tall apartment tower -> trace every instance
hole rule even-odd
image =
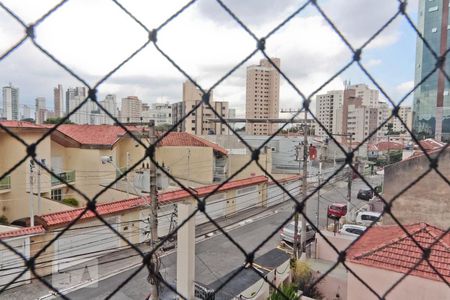
[[[413,132],[420,138],[427,138],[432,137],[439,141],[450,141],[450,99],[449,92],[450,86],[442,72],[436,71],[423,82],[414,92],[413,111]],[[419,1],[418,25],[417,26],[421,34],[425,39],[432,50],[439,56],[444,55],[450,46],[450,41],[448,35],[449,23],[448,19],[449,13],[449,0],[436,0],[432,1]],[[431,52],[418,36],[416,44],[415,84],[420,83],[435,67],[436,61]],[[444,70],[448,75],[450,71],[450,62],[447,58],[444,65]]]
[[[60,84],[58,84],[58,86],[54,88],[54,111],[55,117],[59,117],[60,118],[64,116],[64,97],[63,86]]]
[[[210,122],[210,119],[217,119],[217,117],[211,109],[210,107],[202,103],[194,112],[186,117],[178,127],[178,130],[198,135],[209,135],[214,134],[218,135],[225,134],[223,135],[229,134],[229,131],[225,124],[219,122],[217,123]],[[202,93],[191,81],[185,81],[183,84],[183,100],[184,101],[172,104],[172,116],[173,124],[177,123],[180,120],[202,101]],[[229,103],[225,101],[215,101],[213,98],[213,93],[211,90],[210,97],[210,104],[218,114],[224,118],[228,118]]]
[[[66,113],[69,113],[73,111],[84,101],[87,96],[87,91],[85,87],[78,87],[74,88],[69,88],[66,92]],[[90,101],[88,101],[73,114],[69,117],[70,121],[76,124],[90,124],[90,115],[92,108]]]
[[[344,92],[343,90],[333,90],[326,93],[327,94],[316,95],[316,116],[322,125],[326,128],[329,133],[337,133],[337,129],[336,124],[338,123],[337,119],[340,117],[337,114],[338,110],[342,108]],[[323,127],[317,126],[317,135],[322,137],[326,137],[328,136]]]
[[[121,107],[120,121],[125,122],[139,122],[141,121],[142,113],[142,103],[140,99],[138,97],[134,96],[129,96],[125,98],[122,98]]]
[[[112,94],[109,94],[105,96],[104,100],[100,101],[100,105],[106,110],[113,116],[117,118],[118,117],[116,95]],[[116,122],[112,119],[102,111],[99,111],[103,118],[102,123],[103,124],[108,124],[112,125]]]
[[[278,72],[267,59],[262,59],[259,65],[254,65],[247,67],[246,96],[246,119],[274,119],[279,117],[279,104],[280,82],[280,76]],[[277,129],[279,125],[272,123],[251,123],[247,122],[246,127],[246,133],[253,135],[269,135],[274,133]],[[280,67],[280,58],[270,58],[277,67]]]
[[[45,97],[37,97],[35,100],[35,120],[36,124],[43,124],[44,122],[47,118],[46,99]]]
[[[8,120],[19,120],[19,88],[13,87],[11,83],[7,86],[3,87],[2,91],[3,101],[3,117],[7,119]]]

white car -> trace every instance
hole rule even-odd
[[[382,219],[381,214],[380,212],[373,212],[366,211],[362,212],[357,213],[356,222],[359,225],[368,226],[372,224],[374,222],[381,222]]]
[[[356,237],[360,236],[367,228],[366,226],[357,225],[351,224],[344,224],[342,228],[340,229],[339,233],[343,235],[355,236]]]
[[[292,244],[294,241],[294,234],[295,222],[293,221],[284,226],[281,230],[280,233],[281,239]],[[306,227],[306,241],[312,240],[315,236],[315,232],[311,225],[307,224]],[[298,236],[300,239],[302,228],[301,222],[299,220],[298,227]]]

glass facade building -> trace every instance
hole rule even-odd
[[[436,66],[437,60],[422,40],[418,36],[416,48],[415,85],[422,83],[416,90],[414,94],[413,111],[413,132],[421,139],[429,137],[444,141],[450,141],[450,84],[442,72],[436,71],[430,74]],[[449,25],[449,0],[419,0],[418,22],[417,26],[420,32],[437,56],[445,54],[450,45],[450,41],[448,37]],[[446,60],[444,69],[446,73],[450,75],[450,58]]]

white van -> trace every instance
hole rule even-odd
[[[382,218],[381,213],[379,212],[373,212],[365,211],[363,212],[359,212],[357,215],[356,220],[356,224],[365,226],[369,226],[370,225],[374,222],[378,223],[381,222]]]

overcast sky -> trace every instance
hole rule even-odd
[[[110,0],[70,0],[35,29],[37,42],[92,85],[147,41],[147,33]],[[204,87],[208,88],[255,49],[256,43],[214,0],[200,0],[158,32],[158,46]],[[266,41],[268,55],[281,58],[281,68],[303,93],[309,95],[351,60],[352,55],[337,35],[313,6],[309,6]],[[99,87],[100,98],[109,93],[117,94],[118,99],[130,95],[137,96],[146,102],[181,101],[183,76],[151,44]],[[362,62],[396,102],[413,86],[416,35],[401,15],[363,51]],[[53,108],[53,87],[60,83],[66,88],[81,85],[78,81],[44,55],[29,40],[0,62],[0,84],[5,87],[9,82],[20,88],[20,104],[34,105],[34,99],[39,96],[46,97],[49,108]],[[398,0],[328,0],[318,1],[327,14],[355,48],[360,46],[395,13],[398,7]],[[259,38],[263,36],[302,5],[305,1],[281,0],[222,0]],[[150,29],[157,27],[187,2],[175,0],[148,1],[120,0],[122,4]],[[258,54],[215,89],[215,99],[230,101],[230,107],[236,107],[239,115],[243,115],[245,106],[245,66],[258,63],[262,55]],[[32,23],[59,2],[47,0],[9,0],[2,2],[27,23]],[[3,53],[23,37],[24,28],[0,8],[0,53]],[[343,88],[343,80],[349,80],[353,83],[365,83],[374,86],[355,64],[320,91]],[[298,108],[302,100],[286,82],[281,80],[280,108]],[[408,12],[415,21],[417,5],[417,0],[409,2]]]

